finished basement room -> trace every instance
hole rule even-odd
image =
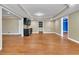
[[[0,25],[1,25],[0,28],[1,29],[0,32],[0,37],[3,39],[0,39],[0,55],[78,55],[79,53],[79,32],[78,28],[79,30],[78,24],[79,26],[79,4],[72,4],[74,5],[68,4],[0,4],[0,23],[1,21]]]

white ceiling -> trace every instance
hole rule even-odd
[[[15,15],[8,11],[4,9],[2,9],[2,16],[15,16]]]
[[[52,17],[56,15],[58,14],[56,13],[59,13],[62,9],[66,7],[66,5],[62,4],[24,4],[20,5],[16,4],[3,4],[3,6],[4,6],[17,14],[24,17],[27,17],[27,15],[30,16],[35,17],[35,15],[34,14],[38,12],[41,12],[45,14],[45,17]]]
[[[24,4],[19,6],[23,7],[22,8],[28,12],[29,12],[30,15],[34,17],[38,17],[33,14],[40,12],[45,14],[44,17],[52,17],[56,15],[58,14],[56,13],[59,13],[62,9],[66,7],[66,5],[62,4],[26,4],[28,5]]]
[[[75,9],[69,8],[67,4],[20,4],[18,5],[18,4],[4,4],[0,6],[7,8],[8,10],[12,11],[14,13],[17,15],[21,17],[27,17],[35,20],[45,20],[46,19],[46,20],[49,20],[51,17],[57,16],[55,18],[58,16],[59,18],[61,15],[60,14],[62,14],[62,16],[69,13],[72,11],[74,12],[73,10],[77,11],[75,9],[79,10],[79,8],[77,7]],[[41,17],[38,17],[33,14],[37,13],[38,12],[44,13],[44,16],[42,17],[42,16]],[[3,15],[6,15],[6,12],[3,12]],[[64,9],[68,8],[67,10],[63,11]],[[63,12],[62,11],[63,11]],[[61,12],[62,12],[62,13]],[[68,13],[67,13],[68,12]],[[64,14],[63,14],[64,13]]]
[[[68,15],[73,13],[77,11],[79,11],[79,4],[76,4],[68,8],[57,16],[58,17],[54,17],[54,19],[60,18],[60,17],[64,16],[68,16]]]

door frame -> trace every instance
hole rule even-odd
[[[68,38],[69,36],[69,17],[67,16],[65,16],[61,18],[61,36],[63,36],[63,31],[64,33],[63,28],[63,18],[67,18],[68,20]]]

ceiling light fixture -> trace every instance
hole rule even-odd
[[[45,13],[37,12],[39,13],[35,13],[34,15],[39,16],[43,16],[44,14]]]
[[[10,14],[10,12],[7,12],[7,14]]]
[[[71,7],[75,5],[76,4],[68,4],[69,7]]]

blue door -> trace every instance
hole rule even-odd
[[[63,32],[68,32],[68,20],[69,19],[65,18],[63,20]]]

